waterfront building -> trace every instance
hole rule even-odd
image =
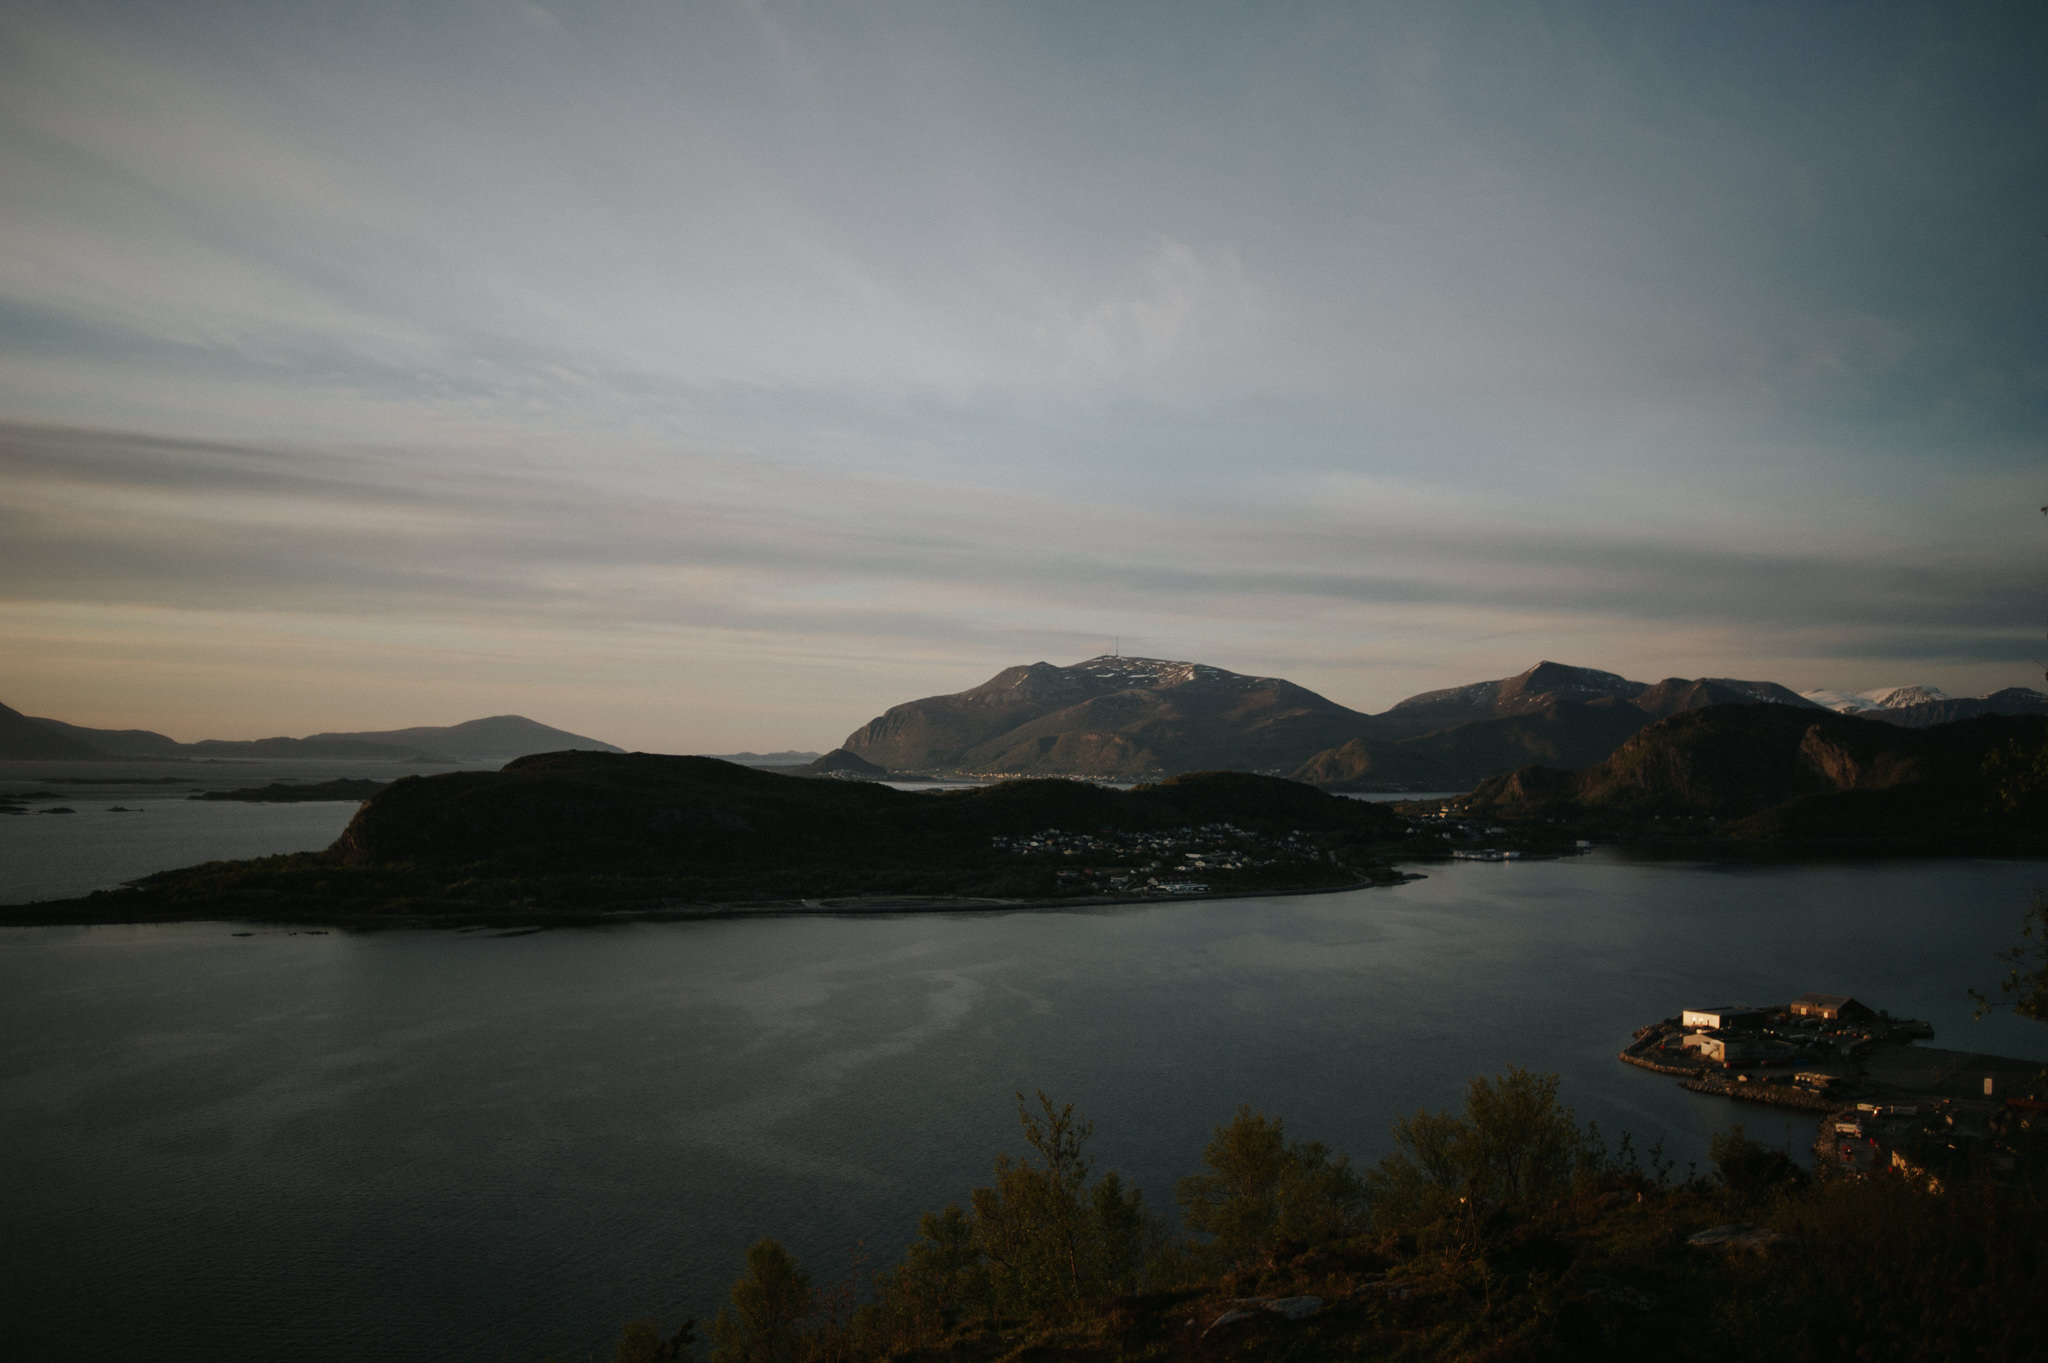
[[[1727,1030],[1734,1029],[1750,1029],[1761,1027],[1768,1018],[1763,1011],[1751,1007],[1721,1006],[1705,1008],[1690,1008],[1682,1010],[1681,1025],[1689,1029]]]
[[[1802,995],[1790,1004],[1788,1010],[1793,1016],[1810,1017],[1831,1021],[1868,1021],[1876,1016],[1875,1011],[1847,995],[1808,992]]]

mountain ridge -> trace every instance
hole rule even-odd
[[[1953,697],[1936,688],[1923,686],[1899,686],[1863,693],[1818,690],[1802,693],[1804,697],[1837,712],[1917,729],[1985,715],[2011,715],[2048,714],[2048,693],[2025,687],[2009,687],[1977,697]]]
[[[1597,763],[1640,729],[1671,715],[1718,705],[1780,704],[1803,710],[1814,706],[1774,683],[1725,678],[1667,678],[1651,685],[1545,662],[1517,677],[1417,698],[1441,717],[1446,694],[1462,712],[1482,699],[1501,712],[1395,740],[1357,739],[1312,757],[1292,774],[1293,778],[1339,791],[1462,790],[1530,762],[1571,769]],[[1563,678],[1571,685],[1561,690],[1545,686],[1546,670],[1549,679]],[[1589,674],[1602,680],[1592,685],[1577,682],[1571,674]]]
[[[423,762],[505,760],[540,752],[566,750],[621,752],[618,747],[514,715],[499,715],[446,726],[419,726],[401,730],[317,733],[302,738],[276,737],[252,740],[203,739],[187,743],[144,729],[97,729],[48,718],[30,717],[0,704],[0,759],[41,758],[160,760],[223,758],[264,758],[346,760],[389,760]]]
[[[1573,772],[1534,765],[1483,782],[1459,803],[1470,811],[1501,818],[1571,822],[1618,820],[1637,831],[1659,819],[1713,820],[1722,836],[1768,840],[1849,840],[1914,848],[2038,849],[2048,842],[2042,828],[2048,789],[1998,780],[1994,772],[2010,754],[2033,752],[2048,744],[2048,717],[1983,716],[1921,730],[1874,723],[1860,717],[1757,706],[1713,707],[1674,715],[1644,728],[1600,762]]]
[[[1005,669],[975,688],[897,705],[848,736],[840,747],[892,771],[961,770],[1004,775],[1071,775],[1136,778],[1215,768],[1279,771],[1295,765],[1301,755],[1344,740],[1367,718],[1284,679],[1239,674],[1208,665],[1171,660],[1102,655],[1067,668],[1040,662]]]
[[[1813,704],[1776,683],[1728,678],[1669,678],[1653,684],[1546,660],[1516,676],[1413,695],[1377,716],[1353,710],[1284,679],[1251,675],[1186,661],[1103,655],[1066,667],[1040,662],[1006,668],[975,688],[896,705],[849,736],[841,747],[893,772],[940,771],[1000,775],[1058,775],[1141,780],[1182,770],[1225,768],[1265,771],[1342,790],[1460,789],[1532,761],[1591,764],[1656,717],[1706,705],[1768,702],[1803,708]]]

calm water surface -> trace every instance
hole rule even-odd
[[[901,1250],[917,1212],[963,1196],[1015,1133],[1011,1092],[1043,1087],[1095,1119],[1099,1161],[1133,1176],[1161,1208],[1215,1125],[1249,1102],[1365,1161],[1384,1153],[1393,1116],[1459,1101],[1465,1077],[1513,1063],[1560,1072],[1579,1115],[1698,1160],[1707,1135],[1733,1119],[1802,1148],[1810,1132],[1762,1109],[1737,1112],[1612,1059],[1634,1026],[1690,1003],[1780,1000],[1807,989],[1841,990],[1935,1022],[1943,1042],[2048,1059],[2048,1030],[2007,1019],[1972,1024],[1965,988],[1989,982],[2048,863],[2008,862],[1745,866],[1636,862],[1608,854],[1570,862],[1450,865],[1397,890],[1072,912],[649,924],[515,936],[445,932],[310,935],[222,925],[0,931],[0,1157],[7,1169],[0,1308],[16,1357],[136,1359],[532,1359],[600,1353],[625,1318],[714,1310],[747,1242],[774,1233],[828,1278],[862,1238],[884,1262]]]
[[[0,760],[0,801],[25,807],[26,813],[0,816],[0,906],[81,896],[156,872],[213,860],[242,859],[325,848],[338,836],[357,809],[355,801],[265,804],[191,800],[191,794],[286,782],[310,782],[344,778],[388,781],[407,774],[455,770],[456,765],[352,761],[253,760],[205,762]],[[44,813],[62,807],[72,813]]]

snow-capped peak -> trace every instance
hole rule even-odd
[[[1951,699],[1948,694],[1934,687],[1911,685],[1880,689],[1869,694],[1869,699],[1876,708],[1893,708]]]
[[[1932,686],[1909,685],[1882,688],[1863,693],[1849,693],[1823,689],[1801,692],[1802,697],[1842,713],[1898,708],[1953,699],[1946,693]]]
[[[1067,671],[1090,676],[1099,681],[1115,681],[1137,686],[1170,687],[1197,681],[1234,681],[1248,683],[1262,683],[1268,679],[1246,677],[1209,665],[1182,661],[1113,655],[1104,655],[1081,662]]]

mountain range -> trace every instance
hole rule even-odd
[[[899,704],[854,732],[832,753],[734,754],[734,762],[838,776],[937,773],[1141,780],[1198,770],[1231,769],[1282,775],[1341,792],[1461,790],[1529,764],[1576,769],[1600,762],[1636,733],[1663,717],[1711,707],[1765,703],[1803,712],[1826,710],[1902,728],[1926,728],[1989,714],[2048,715],[2048,695],[2017,686],[1982,697],[1954,698],[1932,687],[1896,687],[1868,693],[1793,690],[1767,681],[1669,678],[1650,684],[1595,669],[1544,661],[1518,675],[1413,695],[1378,715],[1356,711],[1284,679],[1241,674],[1201,663],[1105,654],[1066,668],[1042,662],[1007,668],[976,688]],[[154,731],[98,729],[29,716],[0,705],[0,758],[286,758],[481,763],[568,749],[618,752],[614,746],[515,716],[381,731],[323,732],[299,738],[182,743]]]
[[[514,715],[497,716],[446,726],[423,726],[397,730],[315,734],[302,738],[277,737],[254,740],[202,740],[185,744],[155,731],[96,729],[52,719],[31,717],[0,704],[0,759],[167,759],[254,758],[386,760],[420,762],[500,762],[535,753],[573,749],[619,752],[614,746]]]
[[[1690,679],[1671,678],[1652,684],[1546,661],[1515,677],[1412,697],[1375,718],[1373,734],[1316,755],[1290,774],[1299,780],[1343,791],[1465,790],[1479,781],[1533,763],[1572,769],[1598,762],[1647,725],[1671,715],[1714,706],[1770,704],[1811,711],[1812,703],[1773,683],[1722,678]]]
[[[1984,716],[1918,729],[1875,723],[1848,715],[1765,706],[1725,706],[1680,714],[1646,727],[1599,762],[1572,772],[1534,765],[1483,782],[1457,804],[1470,811],[1510,820],[1549,820],[1612,834],[1638,833],[1662,820],[1712,820],[1718,834],[1745,839],[1850,840],[1907,849],[2037,851],[2048,843],[2048,772],[2038,755],[2048,748],[2048,717]]]
[[[1936,688],[1916,685],[1887,688],[1862,694],[1823,690],[1800,693],[1806,699],[1841,713],[1911,728],[1922,728],[1985,715],[2048,715],[2048,693],[2021,687],[2008,688],[1980,697],[1952,697]]]
[[[1895,688],[1865,697],[1832,692],[1797,693],[1774,682],[1718,677],[1638,682],[1609,672],[1545,661],[1515,676],[1418,694],[1377,715],[1355,711],[1283,679],[1243,675],[1200,663],[1105,655],[1066,668],[1043,662],[1006,669],[976,688],[896,705],[846,738],[841,748],[891,771],[1141,779],[1211,767],[1262,771],[1341,791],[1461,790],[1529,764],[1571,769],[1598,763],[1643,728],[1665,717],[1710,707],[1767,704],[1807,713],[1829,708],[1911,729],[1983,714],[2048,714],[2048,696],[2019,687],[1963,701],[1926,687]]]
[[[1572,767],[1596,762],[1644,726],[1665,715],[1717,704],[1770,702],[1809,710],[1815,705],[1778,684],[1721,678],[1638,683],[1611,673],[1545,661],[1516,676],[1416,695],[1377,715],[1355,711],[1283,679],[1249,676],[1202,664],[1108,655],[1063,668],[1043,662],[1007,669],[975,689],[897,705],[847,738],[841,747],[889,770],[1141,779],[1188,770],[1231,768],[1269,772],[1340,790],[1464,789],[1483,779],[1536,761]]]

